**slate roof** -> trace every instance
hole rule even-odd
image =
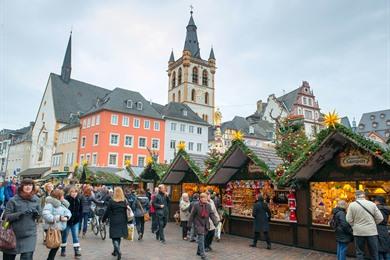
[[[272,170],[276,169],[277,166],[283,162],[281,158],[277,156],[276,150],[272,148],[268,148],[268,149],[251,146],[248,146],[248,148],[252,150],[255,155],[266,163],[268,167]]]
[[[346,117],[342,117],[340,121],[341,124],[350,129],[351,129],[351,125],[349,120],[348,117],[344,116]]]
[[[239,116],[234,116],[233,120],[222,123],[221,127],[221,131],[223,132],[228,129],[235,130],[239,130],[243,133],[245,137],[252,138],[264,139],[265,140],[270,140],[269,133],[273,133],[274,131],[273,124],[268,122],[268,121],[263,120],[259,120],[256,124],[250,124],[247,119],[244,118]],[[254,132],[252,135],[250,132],[250,127],[253,127]]]
[[[173,50],[172,50],[170,55],[169,62],[174,62],[175,61],[174,57]]]
[[[214,59],[215,61],[215,55],[213,49],[213,47],[212,47],[210,52],[209,59]]]
[[[200,171],[200,173],[203,173],[206,169],[205,161],[206,161],[208,157],[207,155],[193,154],[189,153],[188,155],[191,160],[199,167]]]
[[[201,59],[200,52],[199,44],[197,34],[197,26],[196,26],[192,16],[192,13],[188,24],[186,28],[187,29],[185,42],[184,49],[190,51],[192,56],[193,57]]]
[[[278,101],[282,102],[289,112],[290,112],[292,108],[294,103],[296,102],[300,88],[300,87],[282,96],[277,98]]]
[[[91,109],[96,103],[97,99],[103,97],[112,91],[100,87],[76,80],[72,79],[67,83],[64,82],[59,75],[52,73],[50,75],[50,79],[52,86],[54,107],[56,120],[59,122],[69,124],[71,120],[71,114],[83,113]]]
[[[209,124],[197,115],[188,105],[180,103],[175,102],[171,102],[164,106],[156,103],[152,103],[153,108],[166,118],[182,121],[192,122],[193,123],[205,125],[209,125]],[[184,115],[183,112],[185,109],[187,112],[187,116]]]
[[[116,112],[125,113],[142,116],[161,119],[162,118],[161,114],[156,111],[151,104],[152,103],[148,101],[138,92],[133,91],[120,88],[116,88],[99,100],[101,101],[96,103],[90,110],[85,113],[88,114],[103,110],[115,111]],[[128,100],[132,100],[132,106],[130,109],[127,105]],[[136,105],[142,102],[142,109],[138,109]]]
[[[386,140],[390,137],[386,137],[386,133],[390,132],[390,109],[386,109],[388,110],[383,110],[365,113],[363,114],[358,126],[357,131],[359,133],[366,135],[371,132],[376,132]],[[376,123],[376,127],[374,127],[374,123]]]
[[[59,129],[58,131],[62,131],[78,127],[80,127],[80,123],[79,122],[77,123],[72,123],[65,126]]]

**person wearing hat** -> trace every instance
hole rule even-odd
[[[10,199],[6,206],[3,218],[8,220],[10,222],[16,237],[16,248],[9,250],[3,250],[3,259],[15,259],[17,254],[21,254],[21,259],[26,260],[32,260],[34,251],[36,246],[37,234],[37,226],[36,222],[40,215],[41,211],[40,199],[35,194],[35,186],[32,179],[23,179],[19,187],[18,187],[16,195]]]
[[[358,190],[356,192],[356,200],[349,205],[346,217],[347,221],[351,226],[353,230],[356,252],[356,256],[358,260],[362,260],[365,259],[365,244],[367,243],[371,259],[379,260],[378,245],[378,236],[377,225],[383,221],[383,217],[380,211],[377,207],[375,203],[365,199],[365,195],[364,191]]]
[[[387,228],[387,225],[390,213],[390,207],[386,205],[385,200],[385,198],[381,196],[377,196],[374,201],[378,208],[382,214],[383,218],[383,221],[378,224],[377,225],[378,234],[379,248],[379,259],[381,260],[385,260],[390,259],[390,235]]]

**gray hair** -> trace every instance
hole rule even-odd
[[[355,192],[356,198],[365,198],[365,192],[361,190],[358,190]]]
[[[337,204],[337,207],[345,209],[347,208],[347,204],[345,200],[339,200]]]

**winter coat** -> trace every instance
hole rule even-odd
[[[43,209],[42,214],[42,216],[44,220],[44,224],[43,226],[44,230],[46,230],[50,227],[61,230],[61,231],[65,229],[67,225],[67,222],[60,221],[60,217],[63,216],[68,217],[68,221],[70,219],[72,215],[69,209],[59,200],[49,196],[46,200],[47,202]]]
[[[14,231],[16,236],[16,248],[11,250],[4,250],[3,252],[10,254],[18,254],[28,252],[33,252],[36,246],[37,232],[37,225],[36,221],[39,217],[41,212],[40,202],[38,197],[34,195],[30,200],[24,199],[17,194],[7,203],[4,213],[4,218],[9,220]],[[32,211],[35,213],[28,213],[25,211]]]
[[[335,223],[335,229],[336,241],[339,242],[348,243],[354,240],[353,239],[352,229],[348,222],[346,220],[346,210],[342,208],[337,207],[335,208],[334,208],[332,212]]]
[[[150,214],[154,214],[155,213],[155,209],[153,205],[154,200],[156,196],[157,195],[153,193],[151,196],[150,205]]]
[[[74,198],[69,195],[64,198],[69,202],[69,207],[68,207],[72,215],[70,219],[68,220],[67,224],[70,226],[72,226],[80,222],[82,217],[82,208],[81,199],[78,195]]]
[[[220,222],[220,218],[216,207],[213,200],[210,200],[209,204],[210,204],[212,212],[213,212],[217,219],[217,222]],[[214,230],[216,229],[216,225],[215,227],[214,223],[210,217],[209,219],[210,225],[210,229],[208,230]]]
[[[135,209],[134,214],[135,217],[143,217],[145,213],[147,213],[149,210],[149,201],[148,197],[144,196],[139,196],[134,200],[133,204],[135,204],[131,207]]]
[[[108,204],[107,208],[103,217],[102,221],[105,222],[108,217],[110,226],[109,231],[109,235],[111,239],[114,238],[119,238],[126,237],[128,236],[127,221],[127,216],[126,212],[127,208],[127,202],[124,201],[118,202],[111,200]]]
[[[189,201],[187,202],[183,200],[180,200],[179,206],[180,210],[180,220],[183,221],[188,221],[189,219],[190,213],[191,213],[189,209],[190,209],[190,203]]]
[[[383,221],[383,217],[380,211],[377,207],[375,203],[372,202],[365,199],[357,199],[367,210],[371,212],[372,216],[360,205],[356,201],[351,203],[349,205],[346,217],[347,222],[352,226],[354,236],[373,236],[378,235],[376,224],[378,224]]]
[[[193,223],[194,225],[196,234],[203,234],[203,235],[207,234],[210,229],[210,225],[209,218],[211,218],[215,225],[217,225],[219,221],[218,221],[217,217],[212,210],[210,204],[206,203],[205,205],[206,209],[206,215],[203,217],[201,216],[202,208],[201,202],[194,204],[189,218],[188,225],[186,226],[191,227]]]
[[[5,188],[6,187],[2,186],[0,188],[0,203],[4,202],[5,198],[5,193],[4,195]]]
[[[269,230],[269,221],[271,217],[271,213],[269,208],[265,202],[257,200],[253,207],[252,217],[253,216],[254,217],[254,221],[253,226],[254,232],[268,232]]]
[[[97,200],[94,195],[87,196],[83,195],[80,196],[82,208],[82,213],[91,213],[92,211],[91,207],[92,203],[93,202],[98,205],[99,204],[103,204],[102,201]]]
[[[167,218],[169,213],[168,204],[168,199],[166,195],[162,193],[159,192],[156,196],[154,200],[153,205],[155,209],[156,213],[158,217],[163,217]]]
[[[15,193],[14,194],[14,190],[11,183],[9,181],[4,188],[4,198],[6,202],[10,200],[10,199],[14,197]]]
[[[378,232],[379,248],[379,252],[385,252],[390,253],[390,235],[387,226],[388,220],[390,213],[390,208],[389,206],[381,205],[377,205],[378,209],[379,209],[383,216],[383,221],[378,224],[377,226]]]

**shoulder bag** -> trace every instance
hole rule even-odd
[[[133,220],[134,216],[134,214],[130,206],[129,205],[129,204],[126,199],[126,209],[127,221],[130,222]]]
[[[0,249],[3,250],[8,250],[15,249],[16,247],[16,237],[14,232],[11,226],[9,221],[6,218],[3,222],[3,217],[4,211],[2,215],[1,214],[0,224],[1,222],[0,229]]]
[[[45,238],[47,248],[52,249],[60,247],[61,243],[61,232],[59,229],[52,227],[56,224],[56,222],[55,220],[53,226],[51,224],[49,227],[46,233],[46,240]]]
[[[147,222],[150,220],[150,216],[148,212],[144,210],[143,206],[142,205],[138,199],[137,200],[138,204],[140,207],[144,217],[144,221]]]

